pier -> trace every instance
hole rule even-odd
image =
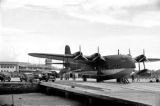
[[[91,79],[86,82],[84,82],[81,80],[75,80],[77,81],[69,80],[60,80],[58,79],[54,82],[50,82],[52,81],[46,82],[42,81],[38,83],[34,83],[16,82],[1,82],[0,85],[0,92],[1,94],[26,93],[43,93],[52,96],[52,95],[61,96],[66,98],[80,101],[88,106],[96,106],[97,104],[102,105],[106,105],[110,104],[114,105],[135,106],[159,106],[160,104],[160,83],[152,82],[154,83],[144,82],[136,82],[127,84],[123,84],[117,83],[114,81],[106,81],[99,83]]]
[[[68,98],[69,97],[74,98],[74,97],[78,98],[79,97],[87,99],[88,103],[90,106],[94,104],[96,100],[97,101],[102,101],[99,103],[108,103],[117,104],[137,106],[138,105],[143,106],[151,106],[149,105],[155,106],[159,106],[160,104],[160,84],[158,83],[141,82],[126,84],[119,84],[115,82],[107,82],[97,83],[94,81],[82,82],[84,81],[62,81],[60,80],[53,83],[51,82],[41,82],[40,85],[43,90],[44,91],[49,94],[53,94],[59,92],[63,93],[64,96]]]

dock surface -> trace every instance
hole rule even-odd
[[[146,105],[159,106],[160,104],[160,83],[155,83],[157,82],[152,83],[146,82],[137,82],[126,84],[121,84],[117,83],[114,81],[106,81],[99,83],[93,80],[90,80],[86,82],[84,82],[80,80],[73,81],[71,80],[57,80],[54,82],[41,82],[41,85],[58,89],[64,90],[75,93],[79,93],[79,94],[92,96],[103,99],[111,99],[117,101],[123,101],[137,103]]]

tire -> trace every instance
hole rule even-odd
[[[83,76],[83,81],[86,82],[87,80],[86,76]]]
[[[100,82],[100,78],[98,78],[97,77],[96,82]]]
[[[156,82],[159,82],[159,79],[156,79]]]
[[[122,79],[118,78],[117,80],[117,84],[118,83],[122,82],[120,80]]]
[[[96,81],[99,82],[103,82],[103,80],[101,76],[97,76],[97,77]]]

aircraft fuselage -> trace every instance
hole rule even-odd
[[[85,75],[89,77],[96,78],[97,76],[97,69],[96,64],[98,64],[98,65],[101,69],[101,74],[102,72],[101,76],[104,80],[111,79],[120,78],[124,77],[128,75],[130,75],[130,73],[134,71],[135,67],[135,63],[131,57],[126,55],[111,55],[109,56],[104,56],[105,62],[99,63],[92,63],[88,64],[82,63],[78,61],[74,62],[69,62],[69,66],[73,71],[79,69],[80,69],[82,70],[78,73],[82,73],[80,74]]]

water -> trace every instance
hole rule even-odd
[[[39,93],[28,93],[26,94],[15,94],[12,96],[11,94],[4,95],[0,95],[0,105],[4,105],[5,104],[10,105],[14,103],[14,106],[86,106],[82,103],[80,102],[82,101],[73,100],[62,97],[56,96],[51,95],[51,96],[45,94]],[[13,96],[13,100],[12,99]]]

